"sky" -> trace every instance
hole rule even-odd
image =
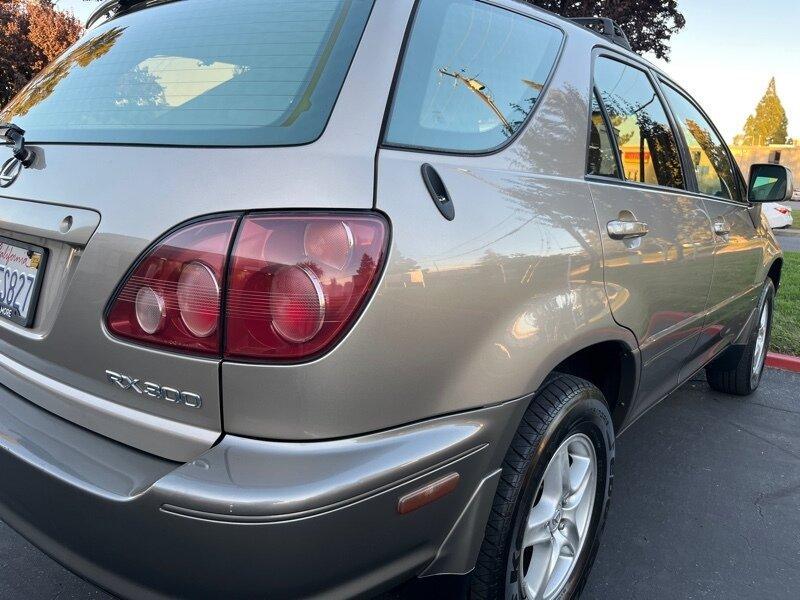
[[[652,60],[698,101],[728,140],[741,131],[747,116],[753,113],[772,76],[776,78],[778,93],[788,114],[790,135],[800,139],[800,0],[762,0],[755,4],[750,0],[679,0],[678,4],[687,21],[687,26],[671,40],[670,62]],[[73,11],[83,22],[99,4],[97,0],[58,0],[59,7]]]
[[[776,77],[777,91],[788,116],[790,137],[800,138],[800,2],[796,0],[765,0],[755,3],[750,0],[678,0],[679,8],[687,20],[687,26],[672,39],[670,62],[653,61],[696,98],[728,140],[741,131],[746,118],[752,113],[763,95],[772,76]]]

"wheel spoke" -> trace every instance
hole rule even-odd
[[[554,535],[547,569],[546,584],[544,587],[544,594],[548,595],[552,592],[554,587],[561,581],[571,566],[574,556],[574,552],[568,545],[566,537],[558,532]]]
[[[550,533],[548,526],[554,514],[554,509],[546,506],[541,501],[537,506],[533,508],[527,520],[522,545],[522,549],[549,541],[550,539]]]
[[[562,538],[562,543],[563,551],[568,551],[569,555],[574,557],[578,552],[580,545],[580,534],[577,525],[572,521],[565,518],[562,522],[563,529],[560,529],[555,535],[556,538]]]
[[[561,500],[563,496],[565,489],[568,485],[568,476],[569,470],[568,459],[568,455],[565,449],[560,449],[553,457],[545,472],[543,481],[542,500],[547,499],[547,503],[552,503],[554,509]]]
[[[544,594],[551,570],[550,565],[553,555],[552,538],[548,536],[548,543],[534,548],[529,567],[524,579],[524,584],[526,588],[526,592],[527,600],[540,600]]]
[[[571,481],[570,476],[570,457],[568,447],[564,446],[558,453],[558,466],[560,471],[562,487],[561,488],[561,496],[564,497],[570,493],[570,485]]]
[[[579,502],[584,493],[593,473],[593,465],[591,459],[587,457],[577,456],[573,456],[573,463],[570,472],[570,490],[571,500]]]

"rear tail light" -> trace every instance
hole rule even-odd
[[[194,223],[168,236],[154,247],[141,261],[121,287],[107,316],[107,326],[112,333],[124,338],[179,350],[215,355],[220,353],[219,317],[221,310],[221,293],[227,262],[227,256],[238,219],[233,217]]]
[[[225,217],[192,224],[167,237],[147,253],[121,287],[108,312],[107,327],[119,337],[173,349],[240,359],[296,361],[322,353],[339,339],[356,318],[375,285],[386,254],[388,227],[378,215],[270,215],[252,215],[242,219],[236,234],[238,217]],[[228,255],[235,234],[232,252]]]
[[[787,208],[783,207],[776,207],[776,210],[780,213],[785,215],[789,215],[791,212],[791,210]]]
[[[243,221],[232,255],[226,312],[226,332],[225,355],[233,358],[287,360],[297,360],[321,353],[337,339],[352,322],[372,290],[385,257],[387,230],[384,220],[375,215],[364,216],[348,215],[290,216],[267,215],[248,217]]]

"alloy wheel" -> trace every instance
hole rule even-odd
[[[765,302],[761,313],[755,345],[753,357],[753,362],[751,376],[751,387],[755,387],[758,383],[762,373],[767,351],[767,341],[769,326],[770,307],[769,302]]]
[[[564,588],[577,563],[589,532],[597,487],[597,460],[594,446],[588,437],[583,433],[570,436],[557,450],[548,464],[526,520],[523,524],[524,531],[521,547],[517,556],[517,571],[526,600],[550,600],[556,597]]]

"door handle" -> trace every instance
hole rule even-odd
[[[607,230],[610,237],[615,240],[626,240],[640,238],[646,236],[650,230],[647,223],[638,221],[629,221],[615,220],[608,223]]]
[[[725,236],[731,234],[731,228],[724,219],[720,219],[715,221],[714,226],[714,231],[716,235],[721,236]]]

